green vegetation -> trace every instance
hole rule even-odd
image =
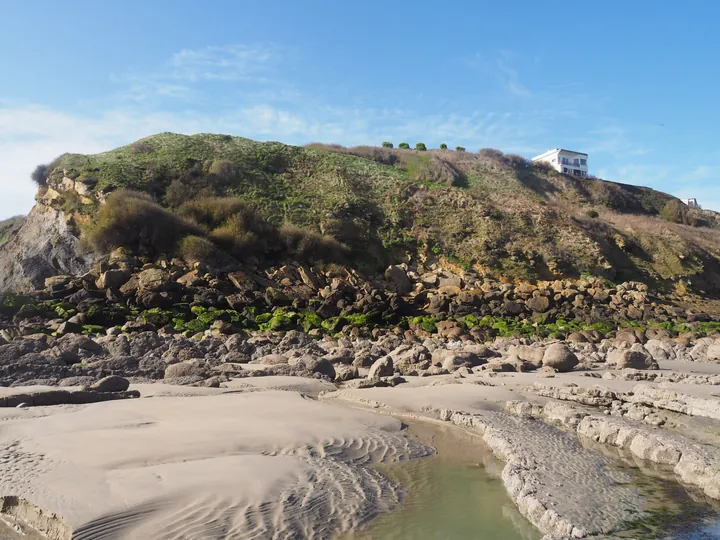
[[[419,143],[416,143],[415,150],[420,151],[427,151],[427,148],[425,144],[421,142],[417,142]]]
[[[663,207],[661,211],[661,217],[668,222],[689,225],[695,226],[697,224],[688,207],[678,199],[671,199]]]
[[[586,214],[589,218],[594,219],[598,218],[599,217],[599,213],[595,210],[589,210]]]
[[[409,143],[405,142],[401,142],[398,146],[399,149],[410,149],[410,147]]]
[[[92,219],[78,220],[88,244],[102,253],[121,245],[151,258],[164,254],[224,266],[238,261],[283,262],[290,258],[307,258],[322,262],[344,262],[362,270],[378,271],[398,257],[438,248],[438,254],[466,268],[477,267],[491,275],[513,278],[548,279],[578,276],[582,274],[604,275],[616,281],[635,280],[670,285],[685,277],[711,290],[720,280],[715,254],[718,248],[712,218],[705,229],[711,233],[690,237],[677,223],[689,221],[683,218],[670,221],[657,219],[673,197],[650,189],[560,175],[528,163],[525,158],[486,148],[478,152],[406,152],[410,145],[353,148],[315,144],[303,148],[219,135],[200,134],[192,137],[163,133],[122,148],[92,156],[65,154],[49,167],[49,182],[59,182],[64,174],[93,188],[108,204],[82,206]],[[612,210],[592,219],[575,219],[592,207]]]
[[[386,141],[381,143],[383,148],[387,148],[392,149],[394,146],[392,142],[388,142]]]
[[[441,143],[440,145],[440,149],[443,150],[447,150],[448,148],[447,144],[445,143]]]
[[[466,150],[466,148],[461,146],[456,146],[456,149],[454,149],[458,152],[465,152]]]

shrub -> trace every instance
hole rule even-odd
[[[281,242],[290,255],[298,259],[310,261],[340,262],[344,261],[348,253],[347,247],[332,237],[324,235],[314,231],[310,231],[290,224],[286,224],[281,227],[279,232]]]
[[[124,190],[120,190],[109,195],[105,204],[100,207],[94,219],[83,227],[84,238],[98,252],[107,253],[118,247],[125,247],[155,255],[171,253],[180,239],[189,234],[203,234],[200,228],[155,204],[147,194]]]
[[[504,161],[511,166],[515,168],[526,168],[530,167],[531,163],[528,159],[524,157],[517,154],[508,154],[504,156]]]
[[[166,188],[164,199],[166,204],[171,207],[177,207],[196,196],[196,193],[192,186],[185,182],[179,179],[174,179]]]
[[[466,148],[461,146],[456,146],[456,151],[459,152],[465,152],[466,150]]]
[[[478,154],[482,157],[487,158],[499,159],[504,156],[503,152],[497,149],[489,148],[480,149]]]
[[[131,147],[132,151],[137,154],[142,154],[153,153],[154,149],[152,145],[146,142],[136,142]]]
[[[595,219],[599,217],[599,213],[595,210],[590,210],[585,214],[590,218]]]
[[[549,173],[555,170],[551,164],[547,162],[541,161],[537,161],[539,162],[531,162],[532,167],[536,170],[540,172],[547,173]]]
[[[695,226],[698,221],[691,215],[688,207],[678,199],[669,200],[662,209],[660,214],[663,219],[669,222]]]
[[[49,165],[45,164],[42,164],[37,166],[31,174],[31,178],[37,185],[41,187],[47,185],[47,176],[49,172]]]
[[[384,141],[386,142],[382,142],[382,147],[385,148],[390,148],[390,149],[394,148],[394,146],[392,142]]]
[[[181,240],[179,251],[181,256],[185,261],[190,263],[195,262],[206,262],[216,258],[218,250],[217,246],[205,238],[195,235],[190,235]]]
[[[236,179],[238,174],[237,166],[231,160],[214,160],[209,169],[209,174],[215,176],[224,182],[230,182]]]
[[[409,144],[405,142],[401,142],[398,146],[398,148],[403,149],[410,149],[410,145]]]
[[[415,150],[422,151],[426,151],[427,149],[426,145],[424,143],[420,142],[418,142],[417,144],[416,142]]]
[[[441,143],[440,145],[440,149],[443,150],[447,150],[448,148],[447,144],[445,143]]]

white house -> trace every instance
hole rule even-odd
[[[685,199],[680,200],[688,206],[688,207],[695,208],[701,208],[699,204],[698,203],[696,198],[689,198]]]
[[[576,176],[587,177],[588,173],[587,154],[559,148],[548,150],[548,151],[538,156],[532,158],[532,162],[545,162],[550,164],[553,168],[559,172]]]

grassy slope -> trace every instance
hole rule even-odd
[[[452,261],[506,277],[548,278],[592,273],[618,280],[633,279],[670,283],[680,277],[693,276],[697,287],[720,290],[720,273],[716,258],[720,250],[720,237],[714,215],[706,214],[708,227],[699,229],[663,222],[657,215],[671,196],[650,189],[596,180],[581,179],[511,164],[503,158],[487,158],[478,154],[441,151],[421,152],[360,147],[353,149],[315,145],[311,148],[292,147],[278,143],[262,143],[236,137],[203,134],[190,137],[164,133],[115,150],[91,156],[63,155],[52,177],[61,178],[61,170],[106,192],[121,187],[146,191],[162,202],[168,184],[175,178],[197,186],[210,182],[217,194],[239,196],[256,207],[266,218],[278,223],[287,221],[335,236],[369,259],[384,264],[408,251],[444,255]],[[207,173],[216,160],[231,160],[238,172],[229,180],[215,183]],[[600,219],[587,218],[588,210],[599,211]]]
[[[0,244],[5,243],[13,232],[20,228],[25,219],[24,217],[20,216],[15,216],[4,220],[0,220]]]

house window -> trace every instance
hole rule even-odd
[[[563,167],[563,172],[565,173],[569,172],[568,171],[567,167]]]
[[[579,160],[578,158],[576,158],[575,157],[573,165],[578,166],[580,165]]]
[[[581,176],[582,171],[578,169],[574,169],[573,172],[574,175],[577,176]]]
[[[580,164],[583,166],[587,166],[587,160],[585,159],[580,159]]]

